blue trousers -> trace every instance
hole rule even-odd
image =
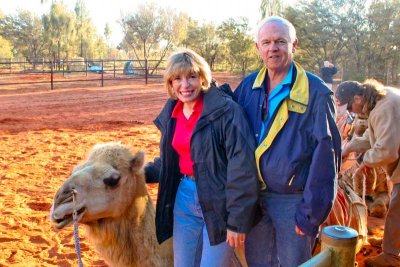
[[[183,177],[178,188],[174,209],[173,241],[174,255],[174,267],[193,267],[197,266],[206,267],[228,267],[233,254],[233,250],[228,243],[224,242],[211,247],[198,198],[195,182],[188,178]]]
[[[295,214],[298,204],[301,202],[302,194],[288,194],[262,193],[260,196],[262,211],[263,212],[261,221],[251,230],[246,239],[245,244],[245,253],[247,262],[249,267],[273,267],[277,266],[288,267],[296,267],[311,258],[312,246],[315,237],[296,235],[295,228]]]

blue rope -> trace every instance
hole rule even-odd
[[[81,254],[80,241],[78,229],[78,223],[77,212],[75,206],[75,194],[77,193],[76,190],[73,190],[72,195],[73,193],[73,203],[74,207],[73,214],[74,232],[74,234],[75,248],[78,259],[78,265],[79,267],[83,267],[82,259],[81,258]]]

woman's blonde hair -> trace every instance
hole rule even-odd
[[[212,79],[210,67],[203,57],[202,57],[195,52],[189,49],[181,49],[171,55],[167,61],[167,66],[164,75],[164,83],[168,93],[169,97],[173,99],[177,99],[173,91],[172,84],[172,79],[178,75],[182,74],[191,73],[199,75],[201,82],[201,89],[203,92],[207,91],[210,86]]]

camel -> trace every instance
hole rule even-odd
[[[343,180],[346,181],[359,196],[363,196],[365,193],[365,201],[367,205],[369,214],[371,216],[380,218],[384,218],[386,214],[389,201],[389,193],[386,174],[382,167],[373,168],[369,174],[365,178],[365,190],[363,187],[364,179],[363,175],[358,168],[362,161],[362,153],[352,152],[347,158],[343,159],[342,169],[340,175]],[[367,122],[367,118],[356,116],[351,123],[348,132],[342,135],[351,143],[352,141],[352,137],[359,137],[363,135],[368,126]],[[367,150],[361,147],[358,147],[357,150]],[[354,149],[357,146],[353,145]]]
[[[72,217],[73,211],[77,211],[78,222],[86,226],[88,235],[94,244],[96,249],[104,259],[108,265],[117,267],[138,266],[148,267],[157,266],[173,266],[172,243],[171,239],[159,245],[156,239],[155,228],[155,208],[148,194],[143,173],[144,153],[140,152],[133,155],[127,147],[120,143],[107,143],[94,146],[85,161],[74,168],[71,175],[62,185],[56,193],[50,215],[51,220],[57,229],[61,229],[73,223]],[[75,190],[75,204],[73,200],[73,190]]]

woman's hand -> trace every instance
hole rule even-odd
[[[297,225],[296,224],[295,229],[296,234],[300,235],[301,236],[305,236],[304,231],[303,233]]]
[[[226,242],[233,248],[234,248],[245,245],[244,244],[245,238],[246,238],[246,234],[244,233],[237,233],[232,231],[228,229],[227,230],[227,237]]]

